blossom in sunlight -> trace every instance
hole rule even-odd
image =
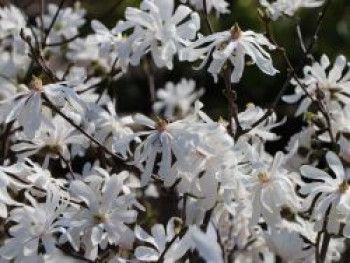
[[[279,139],[279,138],[274,132],[270,131],[275,128],[284,124],[285,123],[285,119],[277,123],[277,117],[274,112],[266,118],[267,119],[258,123],[258,121],[266,114],[266,110],[252,104],[248,104],[246,110],[239,113],[238,116],[239,123],[242,129],[248,131],[242,136],[248,139],[252,137],[257,137],[264,141],[273,141]],[[232,122],[234,126],[234,130],[237,130],[236,125],[234,119]]]
[[[65,7],[59,12],[48,38],[50,43],[59,43],[66,39],[70,39],[78,35],[79,31],[79,28],[83,26],[85,22],[84,16],[85,14],[85,10],[79,8]],[[48,4],[48,13],[43,15],[43,28],[47,30],[50,26],[54,16],[55,16],[59,7],[54,4]],[[38,16],[36,23],[37,22],[39,29],[41,26],[41,20]]]
[[[130,247],[134,239],[134,235],[132,230],[127,225],[135,222],[138,211],[131,209],[136,203],[133,194],[122,194],[123,183],[129,174],[125,173],[123,174],[115,174],[104,180],[93,181],[89,184],[76,180],[71,182],[70,189],[71,194],[86,204],[87,206],[67,212],[59,223],[67,228],[60,240],[61,243],[69,241],[75,250],[79,251],[80,247],[84,247],[85,253],[85,257],[91,260],[95,260],[98,254],[99,247],[102,249],[106,248],[108,244],[117,245],[124,247]]]
[[[229,7],[229,3],[224,0],[204,0],[206,1],[207,11],[209,13],[212,11],[214,11],[218,17],[221,14],[226,14],[230,13]],[[203,0],[188,0],[190,1],[184,0],[182,0],[180,1],[184,3],[188,2],[193,6],[194,6],[196,10],[201,11],[203,11]]]
[[[136,226],[134,231],[137,238],[139,240],[152,245],[152,247],[146,246],[140,246],[136,248],[135,253],[136,258],[141,261],[153,262],[158,260],[160,256],[166,248],[167,243],[171,241],[174,237],[176,233],[175,232],[175,222],[180,219],[175,218],[171,218],[168,223],[165,230],[164,226],[160,224],[156,224],[151,228],[151,232],[152,236],[143,230],[140,226]]]
[[[124,37],[121,32],[115,32],[115,29],[109,30],[100,22],[96,20],[91,21],[91,26],[95,33],[95,34],[88,36],[87,43],[83,44],[88,51],[90,50],[90,46],[96,49],[95,45],[99,46],[98,47],[98,53],[96,58],[100,62],[102,62],[102,65],[107,63],[110,67],[120,68],[122,72],[126,72],[130,62],[130,58],[134,40],[136,39]],[[81,50],[76,50],[77,56],[82,56]],[[91,58],[87,52],[85,57],[91,59]],[[78,44],[78,48],[80,47]]]
[[[96,120],[96,127],[97,127],[95,136],[99,141],[104,143],[109,149],[113,149],[116,153],[120,154],[125,159],[130,152],[129,145],[128,143],[131,136],[133,138],[133,130],[127,125],[133,124],[133,120],[131,116],[118,116],[115,110],[115,106],[112,102],[108,102],[106,106],[107,110],[103,110],[99,112]],[[137,138],[134,139],[137,140]]]
[[[42,94],[45,94],[56,106],[63,107],[67,102],[77,107],[82,107],[83,103],[79,98],[72,88],[68,87],[66,82],[57,83],[53,84],[43,85],[41,79],[34,77],[28,87],[23,91],[18,93],[14,96],[0,102],[0,107],[1,111],[0,119],[7,123],[17,120],[24,132],[29,138],[33,138],[36,132],[39,128],[42,120],[45,118],[42,113]]]
[[[288,176],[288,171],[283,167],[284,163],[284,153],[278,152],[275,156],[270,168],[266,169],[265,168],[253,170],[253,174],[248,177],[246,184],[247,188],[251,194],[253,199],[251,226],[257,224],[261,215],[270,227],[276,227],[281,221],[280,212],[283,207],[289,207],[294,210],[300,208],[299,198],[297,196],[295,192],[293,183]]]
[[[11,151],[18,152],[17,157],[21,159],[35,154],[44,155],[44,160],[43,167],[47,169],[50,159],[61,159],[62,166],[65,167],[67,162],[71,159],[71,154],[75,155],[73,151],[69,152],[68,145],[74,145],[80,148],[88,145],[87,139],[78,131],[60,116],[56,115],[52,120],[47,123],[43,123],[39,129],[36,136],[32,139],[26,138],[25,134],[18,135],[18,142],[11,147]]]
[[[217,241],[217,237],[216,230],[212,224],[209,225],[206,232],[202,232],[200,228],[194,225],[190,225],[186,233],[181,239],[177,239],[167,251],[164,256],[164,263],[170,263],[175,262],[178,260],[189,250],[193,251],[196,250],[205,262],[212,263],[223,263],[222,252],[220,246]]]
[[[0,8],[0,38],[3,46],[9,46],[13,45],[12,48],[18,47],[22,41],[20,38],[20,31],[26,28],[26,24],[27,24],[25,15],[14,5],[9,5]]]
[[[304,209],[307,210],[313,206],[311,218],[315,221],[315,230],[320,231],[324,225],[325,214],[329,212],[328,218],[326,226],[328,232],[333,233],[338,233],[340,229],[340,224],[344,222],[346,214],[350,212],[350,207],[349,202],[350,198],[350,194],[348,181],[349,177],[348,172],[344,168],[342,163],[338,156],[334,153],[329,151],[326,155],[326,159],[327,163],[335,177],[332,176],[324,171],[309,165],[303,165],[300,169],[302,176],[313,181],[307,183],[303,183],[301,186],[300,193],[307,196],[303,204]],[[347,228],[350,222],[346,222]],[[316,198],[314,206],[313,205]]]
[[[246,64],[245,57],[246,55],[250,57],[252,63],[257,65],[259,69],[268,75],[274,75],[279,72],[273,66],[271,56],[263,47],[264,46],[271,50],[275,48],[264,35],[256,33],[252,31],[242,31],[236,23],[230,30],[200,37],[197,41],[182,50],[180,54],[180,60],[187,60],[191,62],[198,60],[203,60],[197,69],[204,67],[210,58],[211,60],[208,70],[216,80],[218,75],[222,70],[226,63],[233,65],[233,70],[231,74],[231,83],[237,83],[241,78]]]
[[[274,229],[270,229],[264,232],[264,236],[268,245],[270,249],[282,258],[286,262],[311,262],[315,252],[313,247],[304,241],[301,235],[302,233],[297,232],[292,229],[285,227],[286,228]]]
[[[147,135],[147,138],[142,143],[138,145],[134,153],[134,160],[129,164],[133,164],[140,168],[142,172],[141,179],[141,185],[144,186],[150,181],[152,175],[158,152],[161,152],[161,159],[159,163],[159,169],[158,174],[163,180],[167,180],[169,176],[173,160],[173,154],[178,162],[184,161],[184,157],[195,142],[199,140],[198,134],[192,133],[186,129],[189,123],[185,120],[181,120],[169,123],[164,120],[159,118],[156,122],[141,114],[138,114],[133,117],[135,123],[141,124],[151,129],[150,131],[144,131],[136,133],[135,135],[143,136]]]
[[[15,222],[16,224],[10,228],[9,232],[11,236],[0,249],[0,257],[7,260],[14,260],[14,262],[42,262],[41,259],[44,255],[39,250],[39,246],[43,245],[46,254],[50,254],[56,250],[56,241],[55,234],[60,233],[60,228],[57,223],[57,220],[66,209],[68,204],[67,200],[61,200],[60,193],[52,189],[48,189],[45,203],[39,203],[31,196],[27,194],[27,198],[31,205],[13,209],[10,214],[9,220]]]
[[[133,29],[133,33],[128,37],[132,42],[132,53],[130,59],[130,63],[135,66],[139,65],[141,57],[150,53],[157,67],[166,67],[169,69],[173,69],[173,57],[177,54],[179,50],[188,45],[195,37],[200,25],[200,19],[198,13],[194,12],[187,6],[180,5],[175,9],[175,0],[143,0],[139,8],[128,7],[125,12],[126,21],[119,21],[116,27],[112,30],[115,35],[122,33],[129,29]]]
[[[278,0],[272,1],[264,0],[260,0],[260,4],[265,7],[266,7],[268,12],[273,20],[277,20],[281,15],[284,15],[293,16],[296,11],[300,8],[313,8],[321,6],[324,2],[324,0]]]
[[[10,183],[10,179],[8,177],[4,172],[0,170],[0,218],[7,218],[8,216],[8,212],[7,205],[15,206],[22,205],[14,200],[13,199],[8,192],[8,188]]]
[[[171,82],[166,83],[165,88],[157,90],[157,95],[158,101],[153,105],[153,109],[158,113],[162,111],[164,116],[170,120],[177,118],[175,116],[184,117],[190,112],[192,104],[204,93],[203,89],[195,91],[196,84],[194,80],[190,80],[182,79],[179,83],[175,84]]]
[[[316,101],[318,97],[329,106],[333,102],[340,103],[345,105],[350,103],[350,71],[346,69],[347,65],[347,62],[345,57],[341,55],[337,57],[333,66],[331,66],[329,59],[324,53],[319,62],[315,62],[310,66],[304,66],[304,78],[300,79],[300,83],[299,83],[294,80],[291,82],[295,87],[294,94],[283,96],[283,100],[288,103],[293,103],[298,102],[301,98],[301,101],[295,114],[297,116],[305,112],[311,106],[312,102],[310,98],[305,93],[300,84],[303,85],[307,91]]]

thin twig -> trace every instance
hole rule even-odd
[[[210,21],[208,11],[207,4],[206,0],[202,0],[203,2],[203,7],[204,19],[210,32],[210,34],[213,34],[214,32],[213,27]]]
[[[57,20],[59,14],[63,7],[65,0],[61,0],[61,1],[52,20],[49,26],[45,31],[44,37],[42,43],[42,48],[43,50],[46,46],[46,43],[50,33],[54,26]]]
[[[306,51],[299,64],[292,71],[288,72],[288,73],[287,77],[278,94],[275,98],[273,102],[267,112],[258,120],[252,125],[251,129],[250,129],[243,131],[245,133],[259,125],[261,123],[269,117],[278,104],[281,98],[286,91],[289,86],[291,80],[294,76],[294,72],[298,72],[302,69],[306,62],[308,58],[308,56],[314,47],[315,44],[317,39],[327,11],[331,2],[331,0],[327,0],[322,10],[319,14],[316,24],[316,26],[312,39],[307,46]],[[268,19],[263,21],[265,24],[270,22]],[[266,33],[270,35],[270,31]]]
[[[148,81],[150,101],[150,111],[153,112],[153,104],[155,103],[156,99],[156,93],[155,82],[154,71],[152,61],[150,58],[148,61],[147,57],[144,61],[144,70],[146,74]]]
[[[225,93],[226,96],[228,100],[228,109],[229,113],[228,118],[228,133],[232,136],[238,137],[239,134],[241,134],[242,128],[239,121],[238,116],[238,108],[236,102],[237,95],[236,94],[235,90],[232,89],[231,79],[230,78],[231,72],[230,68],[226,65],[224,72]],[[234,119],[235,123],[235,131],[233,131],[233,124],[232,119]]]
[[[44,100],[53,111],[59,115],[69,123],[80,132],[85,136],[91,141],[101,148],[106,153],[118,160],[120,159],[116,154],[111,151],[83,129],[67,116],[56,106],[49,100],[45,94],[43,94],[43,98]]]

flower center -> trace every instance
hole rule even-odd
[[[344,193],[349,189],[349,185],[346,180],[342,180],[344,181],[338,186],[338,191],[343,194]]]
[[[231,38],[234,40],[239,40],[237,39],[241,38],[242,34],[242,31],[238,24],[237,23],[231,28],[230,32],[231,34]]]
[[[317,84],[319,89],[323,90],[327,90],[331,89],[331,84],[327,82],[318,82],[318,84]]]
[[[104,214],[100,213],[99,213],[95,215],[94,216],[93,218],[95,223],[98,224],[104,223],[106,220],[106,216]]]
[[[37,77],[33,76],[33,77],[30,83],[29,84],[29,89],[31,90],[38,91],[42,91],[43,89],[43,84],[41,79]]]
[[[159,132],[163,132],[165,131],[168,124],[167,121],[164,120],[158,117],[157,118],[156,124],[156,128]]]
[[[266,172],[261,172],[258,174],[258,178],[260,182],[265,183],[269,182],[270,180],[269,174]]]

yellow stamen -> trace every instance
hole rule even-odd
[[[266,183],[269,182],[270,178],[268,173],[266,172],[261,172],[258,174],[258,178],[262,183]]]
[[[106,220],[106,218],[104,214],[99,214],[101,213],[94,215],[94,222],[97,224],[104,223]]]

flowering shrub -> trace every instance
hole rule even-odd
[[[70,6],[50,4],[41,6],[42,13],[33,18],[12,4],[0,7],[0,161],[0,262],[203,262],[310,262],[321,263],[339,261],[346,248],[346,238],[350,237],[350,64],[345,56],[339,54],[333,62],[325,53],[320,58],[312,56],[328,7],[333,4],[330,0],[260,0],[258,13],[265,32],[256,32],[237,23],[221,32],[214,31],[211,14],[218,20],[232,13],[229,1],[199,0],[141,0],[139,7],[126,7],[123,19],[110,29],[97,19],[89,19],[86,11],[79,5]],[[213,76],[216,83],[223,83],[228,115],[217,120],[212,119],[201,99],[207,87],[198,87],[195,80],[184,77],[178,82],[165,81],[163,86],[156,86],[157,71],[174,71],[174,63],[186,64]],[[305,52],[297,65],[293,65],[285,48],[280,45],[271,28],[284,16],[290,19],[302,8],[307,12],[320,12],[311,40],[305,44],[301,34],[299,41]],[[247,64],[256,66],[257,72],[273,77],[283,75],[285,83],[269,109],[251,103],[242,111],[237,104],[236,85],[241,82]],[[143,71],[148,77],[151,114],[140,112],[129,113],[118,110],[117,103],[123,99],[114,85]],[[274,128],[286,128],[286,116],[280,118],[275,112],[280,101],[296,105],[295,116],[304,115],[304,128],[291,137],[283,152],[267,152],[266,143],[280,139]],[[279,53],[288,69],[279,68],[273,60]],[[285,94],[288,86],[294,87],[294,94]]]

